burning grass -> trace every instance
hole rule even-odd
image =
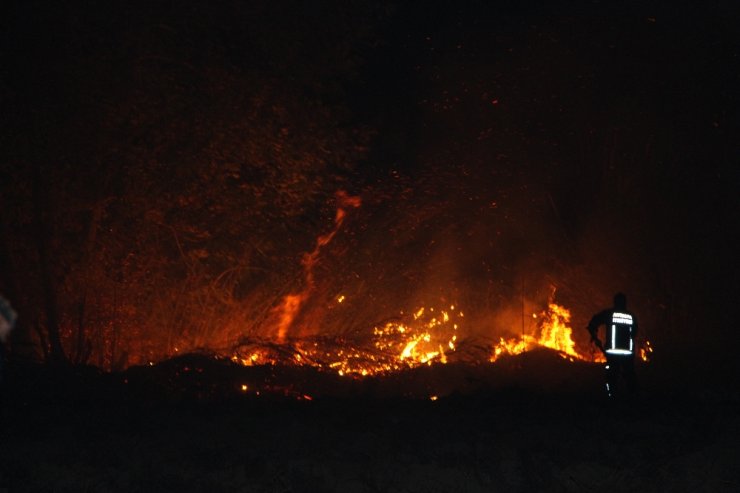
[[[570,325],[571,314],[569,310],[562,306],[550,301],[547,309],[540,314],[539,336],[522,334],[520,338],[505,339],[501,337],[498,343],[494,346],[490,361],[494,362],[504,355],[516,355],[540,347],[552,349],[558,352],[562,357],[571,361],[579,360],[583,361],[600,362],[606,361],[602,354],[588,354],[578,351],[572,337],[573,331]],[[538,315],[533,313],[533,318],[537,319]]]
[[[573,330],[570,325],[570,311],[552,300],[544,311],[532,317],[539,321],[534,334],[523,334],[517,338],[503,339],[492,345],[459,337],[465,313],[454,304],[444,308],[421,307],[408,314],[403,314],[398,318],[373,327],[370,334],[357,334],[353,337],[318,337],[290,340],[279,343],[267,340],[244,339],[226,354],[233,362],[246,366],[274,365],[307,366],[355,378],[387,374],[426,365],[443,364],[453,361],[475,364],[492,363],[507,355],[516,355],[541,348],[552,350],[568,361],[599,363],[605,361],[601,353],[579,350],[573,338]],[[647,361],[653,347],[647,342],[640,354],[643,361]]]
[[[463,312],[456,310],[452,304],[448,309],[419,308],[408,317],[390,321],[372,328],[371,342],[362,341],[362,334],[352,339],[333,337],[304,338],[280,344],[262,340],[244,340],[234,349],[230,359],[245,366],[270,364],[307,365],[337,373],[341,376],[365,376],[381,374],[437,363],[447,363],[449,354],[456,350],[458,323],[464,316]]]

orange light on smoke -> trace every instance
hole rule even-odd
[[[351,208],[357,208],[361,206],[361,198],[357,196],[351,196],[341,190],[336,193],[337,208],[333,227],[328,233],[318,236],[313,251],[304,253],[301,262],[303,267],[305,283],[303,290],[297,293],[291,293],[285,296],[280,304],[272,309],[275,320],[275,330],[278,342],[284,342],[304,304],[312,294],[315,287],[314,268],[318,261],[322,248],[330,243],[340,229],[346,216],[346,209]]]

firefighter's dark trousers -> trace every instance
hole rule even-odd
[[[5,349],[1,341],[0,344],[0,385],[2,385],[3,377],[3,373],[5,361]]]
[[[629,394],[634,395],[637,389],[634,360],[634,354],[630,355],[620,355],[606,354],[607,361],[605,368],[606,371],[607,391],[610,397],[623,392],[623,388]],[[622,386],[621,377],[624,381]]]

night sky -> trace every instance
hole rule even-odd
[[[24,314],[17,336],[53,353],[57,331],[67,357],[112,368],[172,354],[175,344],[219,348],[245,334],[260,334],[280,297],[306,287],[301,257],[332,227],[339,189],[362,198],[317,264],[315,290],[296,323],[302,330],[338,333],[365,327],[419,304],[454,301],[468,307],[474,336],[497,336],[509,330],[490,322],[522,299],[542,305],[555,287],[559,301],[574,310],[574,326],[583,327],[591,314],[609,304],[614,291],[625,290],[647,333],[666,355],[720,351],[736,333],[733,309],[738,293],[736,250],[740,63],[740,15],[733,1],[690,5],[672,2],[334,2],[74,2],[50,6],[45,2],[4,2],[0,19],[2,122],[0,288]],[[339,293],[357,302],[351,313],[325,312]]]

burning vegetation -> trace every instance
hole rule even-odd
[[[545,346],[574,361],[601,361],[569,323],[592,308],[574,288],[558,291],[565,308],[541,293],[550,286],[595,286],[605,273],[593,268],[618,264],[633,285],[641,285],[640,259],[623,258],[617,239],[630,237],[616,226],[611,239],[585,225],[609,219],[610,203],[600,213],[571,205],[568,199],[573,188],[595,189],[632,205],[638,189],[610,163],[609,173],[585,176],[581,165],[568,170],[549,161],[566,162],[575,152],[527,154],[533,143],[514,136],[529,135],[529,123],[543,108],[525,106],[491,86],[492,74],[461,77],[456,67],[411,63],[420,94],[403,103],[422,120],[402,123],[394,115],[371,129],[356,112],[359,104],[396,106],[384,85],[371,99],[355,95],[364,62],[346,54],[375,53],[389,13],[378,6],[338,6],[332,13],[310,9],[296,17],[289,7],[187,18],[166,10],[138,11],[137,21],[109,25],[83,40],[76,31],[40,29],[52,46],[88,46],[85,54],[40,51],[60,70],[56,97],[69,104],[53,105],[32,91],[9,112],[37,114],[8,139],[19,142],[18,159],[3,166],[1,224],[2,290],[22,312],[17,345],[39,359],[92,365],[116,371],[193,352],[213,353],[244,365],[306,365],[345,376],[361,377],[456,361],[480,365]],[[535,312],[528,327],[490,321],[525,296]],[[121,57],[109,57],[107,38],[147,41],[121,47]],[[425,35],[414,58],[437,49]],[[40,148],[30,135],[46,135],[51,127],[55,138]],[[529,69],[516,66],[510,73],[512,88]],[[224,37],[194,46],[192,40],[208,40],[215,29]],[[56,43],[56,34],[75,38],[74,42]],[[648,359],[653,347],[645,345],[639,356]],[[38,73],[31,74],[28,87],[37,87]],[[573,87],[565,78],[552,89]],[[252,53],[254,58],[234,59],[235,53]],[[89,63],[72,72],[80,56]],[[88,110],[70,113],[66,108],[87,106]]]
[[[458,303],[453,303],[425,304],[412,310],[402,310],[394,317],[366,326],[350,327],[346,330],[326,329],[333,312],[355,310],[363,302],[347,294],[335,294],[327,303],[327,293],[337,292],[326,278],[326,265],[337,261],[337,251],[340,255],[347,249],[331,250],[334,239],[348,235],[343,229],[351,212],[361,209],[362,198],[340,190],[333,194],[333,226],[328,232],[319,234],[313,242],[313,248],[300,256],[300,279],[291,286],[302,286],[263,304],[256,312],[246,314],[255,321],[242,327],[235,326],[233,319],[221,329],[211,330],[212,340],[203,340],[186,331],[167,341],[168,350],[150,356],[145,360],[148,364],[190,352],[204,350],[243,366],[302,366],[353,378],[384,375],[410,369],[453,361],[475,365],[496,362],[503,357],[517,355],[539,348],[551,349],[568,361],[604,362],[603,354],[579,346],[574,338],[570,310],[555,302],[553,288],[545,309],[531,314],[531,322],[525,332],[524,323],[519,336],[506,338],[495,335],[504,332],[512,333],[513,327],[489,326],[476,319],[477,327],[472,327]],[[81,330],[64,324],[62,334],[67,345],[81,336]],[[642,360],[647,362],[653,349],[648,341],[638,352]],[[128,362],[136,364],[137,355],[131,355]],[[112,345],[118,343],[114,334]],[[110,361],[100,366],[111,366]]]
[[[327,246],[338,233],[347,215],[347,208],[360,208],[361,199],[340,191],[336,194],[337,204],[333,230],[317,238],[314,249],[303,256],[304,289],[300,292],[286,295],[274,310],[277,338],[271,342],[247,340],[238,346],[231,357],[232,361],[248,366],[274,364],[306,365],[337,373],[341,376],[363,377],[388,373],[425,365],[444,364],[453,359],[475,364],[485,361],[480,352],[481,346],[469,341],[462,329],[465,318],[464,312],[455,303],[445,307],[421,306],[409,313],[402,312],[395,319],[373,326],[372,330],[349,337],[287,337],[301,312],[302,304],[309,300],[316,286],[314,268],[320,260],[321,248]],[[531,316],[536,323],[534,333],[528,334],[523,333],[517,338],[499,338],[498,342],[487,349],[489,363],[507,355],[516,355],[541,347],[553,350],[569,361],[605,362],[604,356],[599,352],[579,350],[573,338],[570,310],[556,303],[553,289],[547,308]],[[649,343],[639,353],[645,362],[652,349]],[[348,303],[347,295],[341,294],[334,299],[337,305]],[[468,347],[462,354],[456,351],[460,345]],[[469,347],[476,347],[479,351],[470,351]],[[308,332],[299,327],[299,334]],[[268,328],[265,332],[276,332]]]
[[[483,348],[459,337],[459,330],[462,326],[464,315],[454,304],[446,309],[420,308],[409,315],[402,314],[399,319],[374,327],[368,343],[357,339],[330,338],[324,337],[287,341],[277,344],[265,341],[243,341],[234,351],[231,360],[245,366],[274,365],[304,365],[336,373],[341,376],[359,377],[380,375],[426,365],[445,364],[451,361],[460,361],[470,364],[479,364],[487,362],[481,357]],[[552,301],[541,314],[531,316],[539,321],[535,334],[522,334],[519,338],[501,339],[487,349],[490,355],[487,361],[493,363],[506,356],[513,356],[539,348],[545,348],[555,351],[566,360],[600,363],[605,361],[605,356],[592,350],[588,352],[578,350],[572,336],[569,310]],[[654,348],[647,340],[639,352],[640,359],[647,363]]]
[[[420,308],[408,316],[401,314],[398,320],[389,321],[382,325],[374,327],[369,338],[346,339],[321,337],[296,340],[277,344],[264,341],[246,341],[235,350],[230,360],[246,366],[287,364],[292,365],[306,365],[348,376],[357,377],[375,375],[437,363],[448,363],[448,356],[456,350],[459,322],[465,315],[452,304],[448,309]]]
[[[304,304],[310,300],[316,289],[315,268],[319,262],[322,249],[328,246],[340,230],[350,208],[359,208],[362,200],[339,190],[336,195],[337,207],[332,231],[317,237],[313,251],[302,256],[304,290],[286,295],[274,309],[264,333],[277,333],[274,339],[243,339],[230,356],[231,361],[247,366],[270,365],[289,365],[310,366],[344,376],[359,377],[379,375],[426,365],[445,364],[452,359],[477,364],[485,361],[481,354],[481,345],[470,342],[463,334],[470,333],[462,330],[465,314],[455,303],[445,307],[423,306],[407,313],[402,312],[392,320],[373,326],[371,331],[356,333],[351,337],[305,336],[309,332],[322,332],[305,327],[298,322]],[[573,338],[570,310],[554,302],[554,289],[546,309],[539,314],[533,312],[532,317],[536,322],[534,334],[521,334],[519,338],[503,339],[486,350],[490,356],[487,361],[494,362],[506,355],[516,355],[539,347],[551,349],[570,361],[603,362],[605,357],[600,353],[579,351]],[[350,302],[345,294],[339,294],[334,300],[337,306]],[[650,346],[639,353],[646,362]],[[457,351],[460,345],[467,346],[462,353]]]
[[[539,335],[522,334],[520,338],[505,339],[501,338],[494,347],[490,361],[494,362],[504,355],[517,355],[537,347],[549,348],[559,352],[562,357],[572,361],[576,360],[600,362],[605,361],[603,355],[585,354],[577,351],[575,343],[572,338],[573,331],[569,324],[571,315],[569,310],[550,300],[547,310],[542,312],[538,318],[538,314],[531,314],[534,319],[540,319],[539,330]]]

